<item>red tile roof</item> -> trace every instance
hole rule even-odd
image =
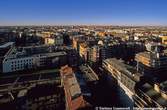
[[[74,73],[72,69],[73,68],[71,68],[67,66],[63,66],[60,71],[61,76],[64,87],[66,99],[66,105],[67,105],[66,107],[70,110],[76,110],[80,108],[82,108],[86,106],[87,106],[88,103],[85,101],[82,95],[79,84],[78,83]],[[70,90],[71,89],[73,90]]]

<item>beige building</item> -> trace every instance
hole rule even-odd
[[[45,45],[46,44],[55,44],[55,39],[53,38],[48,37],[44,38]]]
[[[88,58],[88,47],[86,43],[81,43],[79,46],[79,55],[85,60],[89,59]]]
[[[160,36],[160,37],[162,40],[162,44],[163,44],[167,45],[167,36]]]

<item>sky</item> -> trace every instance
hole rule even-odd
[[[0,25],[78,25],[82,24],[83,25],[163,25],[167,26],[167,0],[0,0]]]

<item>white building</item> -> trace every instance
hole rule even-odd
[[[6,54],[2,64],[3,66],[3,73],[13,72],[18,71],[24,70],[33,69],[41,67],[52,66],[65,64],[67,60],[66,57],[67,53],[63,51],[59,52],[47,52],[35,54],[27,54],[25,50],[23,48],[20,52],[19,49],[14,48],[12,49]]]
[[[5,58],[3,62],[3,71],[4,73],[18,71],[28,69],[32,69],[35,63],[34,58],[32,57],[24,57],[22,58]]]

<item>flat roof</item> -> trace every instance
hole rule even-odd
[[[156,57],[156,54],[155,54],[151,52],[141,52],[137,54],[136,53],[136,57],[140,57],[139,56],[145,57],[151,59]],[[166,58],[167,56],[164,52],[164,55],[162,56],[159,57],[161,58]]]
[[[99,79],[96,73],[87,65],[82,65],[79,67],[81,71],[82,72],[86,74],[84,76],[88,78],[89,81],[95,81],[99,80]]]
[[[49,96],[59,94],[62,94],[63,93],[61,88],[55,85],[55,83],[48,83],[46,84],[39,84],[34,87],[32,87],[32,88],[28,90],[27,95],[29,99],[33,99],[41,97]],[[58,96],[60,95],[56,95]],[[42,92],[39,92],[40,91]]]
[[[0,45],[0,48],[5,48],[14,44],[14,42],[8,42],[2,45]]]
[[[47,53],[36,54],[32,56],[36,56],[39,55],[42,56],[47,56],[51,57],[58,56],[66,55],[66,52],[62,51],[61,52],[57,52]]]
[[[167,106],[167,100],[162,97],[160,93],[156,92],[152,86],[148,83],[146,83],[141,87],[141,91],[151,98],[151,99],[162,106]]]
[[[142,52],[135,55],[138,56],[142,56],[148,58],[150,58],[151,57],[150,52]]]
[[[26,88],[32,85],[33,84],[37,84],[38,82],[42,82],[46,81],[51,82],[58,82],[56,83],[60,85],[60,81],[61,81],[59,72],[57,70],[53,69],[54,70],[48,70],[50,71],[44,70],[46,71],[40,71],[35,73],[29,74],[21,74],[21,73],[18,75],[19,74],[15,75],[7,76],[0,78],[0,92],[7,91],[10,87],[14,87],[11,89],[20,88],[22,88],[17,85],[20,85],[24,88]],[[26,83],[27,84],[29,85],[27,87]],[[26,85],[22,85],[23,83]]]
[[[6,59],[10,59],[21,58],[27,57],[40,56],[52,56],[50,57],[55,56],[59,56],[68,54],[65,52],[66,51],[64,50],[68,48],[62,47],[62,48],[54,46],[43,45],[41,46],[36,46],[22,47],[14,48],[10,51],[6,57]]]
[[[41,56],[52,57],[56,57],[66,55],[68,54],[64,51],[59,51],[61,52],[54,52],[46,53],[34,54],[30,55],[26,54],[15,57],[10,57],[8,58],[7,56],[7,59],[14,59],[21,58],[32,57]],[[15,53],[14,53],[15,55],[17,54]]]
[[[126,75],[130,78],[136,81],[138,81],[138,78],[136,77],[140,77],[140,75],[136,70],[136,69],[131,66],[126,64],[115,58],[110,58],[103,61],[106,62],[111,65],[115,68],[122,73]]]

